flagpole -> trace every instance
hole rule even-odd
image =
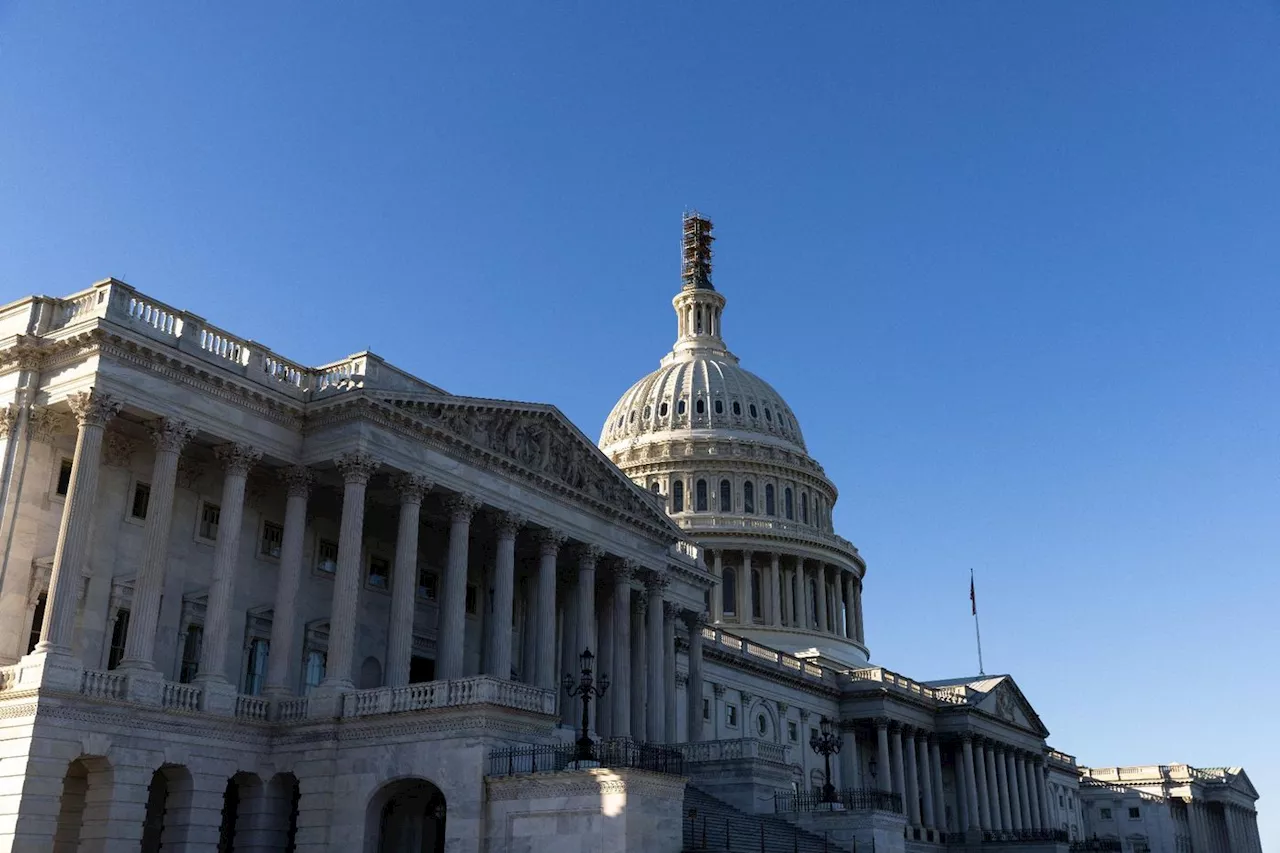
[[[980,628],[976,604],[976,594],[975,590],[973,569],[971,567],[971,594],[972,610],[975,623],[975,633],[979,666],[979,675],[985,675],[983,663],[981,644]]]

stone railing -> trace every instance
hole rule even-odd
[[[874,682],[889,685],[912,695],[946,704],[957,705],[966,703],[966,696],[949,688],[937,688],[915,681],[883,667],[872,667],[852,670],[847,673],[852,682]]]
[[[18,664],[9,665],[0,668],[0,693],[16,689],[19,682],[20,668]]]
[[[262,697],[241,694],[236,697],[235,717],[242,720],[258,722],[266,722],[269,718],[270,707],[271,703],[269,699]]]
[[[673,520],[683,529],[726,531],[739,530],[756,534],[770,534],[805,539],[858,556],[858,550],[848,539],[811,525],[768,517],[745,517],[712,513],[697,513],[688,512],[672,515]]]
[[[555,693],[534,686],[502,680],[488,676],[477,676],[458,680],[425,682],[397,688],[378,688],[349,692],[343,695],[342,717],[355,717],[484,704],[549,715],[555,713]]]
[[[732,760],[754,759],[783,764],[787,763],[788,747],[784,745],[750,738],[737,738],[672,745],[672,749],[678,749],[683,753],[685,762],[691,764]]]
[[[166,681],[163,685],[161,695],[161,707],[167,710],[186,712],[195,712],[200,710],[200,704],[201,688],[195,685],[171,682]]]
[[[1075,757],[1055,749],[1050,748],[1047,753],[1048,760],[1074,768],[1078,765]]]
[[[310,699],[306,696],[282,700],[276,705],[275,720],[280,723],[290,723],[305,720],[308,716]]]
[[[84,670],[82,676],[80,693],[91,698],[118,700],[125,698],[126,680],[124,674],[113,671]]]
[[[795,675],[821,682],[834,683],[834,676],[822,667],[756,643],[718,628],[704,626],[703,631],[704,642],[709,643],[711,648],[738,654],[743,658],[772,666],[791,675]]]
[[[440,390],[387,364],[376,356],[365,353],[315,368],[310,368],[292,361],[257,343],[210,324],[201,317],[151,298],[122,282],[110,278],[85,291],[60,299],[36,298],[50,305],[47,331],[54,331],[94,320],[105,320],[242,376],[246,379],[300,401],[364,386],[366,379],[375,377],[398,388],[435,392]]]

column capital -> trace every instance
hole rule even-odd
[[[725,685],[720,683],[712,683],[711,685],[714,696],[718,699],[722,698],[726,689]]]
[[[974,734],[970,732],[959,732],[958,737],[962,743],[966,743],[971,745],[975,745],[975,740],[977,741],[976,746],[982,746],[982,738],[975,738]]]
[[[671,620],[680,616],[682,612],[682,608],[674,602],[668,601],[663,601],[663,612],[666,619]]]
[[[643,596],[637,596],[632,603],[632,612],[637,615],[642,616],[646,614],[648,607],[647,599]]]
[[[776,703],[777,710],[780,716],[783,717],[788,713],[789,705],[786,701],[777,700]]]
[[[748,691],[739,689],[739,693],[745,709],[747,705],[751,703],[756,696]]]
[[[638,577],[641,570],[641,566],[637,561],[627,558],[615,562],[613,566],[613,571],[612,575],[615,582],[621,584],[628,583],[634,578]]]
[[[876,730],[886,730],[889,728],[891,721],[886,717],[877,717],[870,720]]]
[[[743,549],[742,551],[744,567],[751,567],[754,554],[752,550]]]
[[[481,507],[481,502],[477,497],[464,493],[459,492],[448,497],[445,502],[452,523],[465,522],[469,524],[476,511]]]
[[[148,423],[147,426],[156,449],[163,452],[180,452],[196,433],[196,428],[187,422],[171,418],[158,418]]]
[[[596,565],[604,554],[603,550],[600,546],[590,543],[581,543],[576,550],[580,569],[594,569]]]
[[[675,675],[675,683],[677,687],[685,687],[688,682],[688,677],[687,673],[678,671]]]
[[[539,530],[535,533],[535,537],[539,544],[539,548],[541,556],[555,556],[567,538],[565,534],[557,530],[549,528],[544,528]]]
[[[340,455],[335,459],[335,463],[341,473],[346,484],[367,484],[371,476],[381,464],[381,460],[366,451],[352,451]]]
[[[660,593],[669,586],[670,580],[664,572],[653,570],[649,570],[644,579],[644,586],[649,593]]]
[[[407,504],[421,504],[425,494],[434,487],[434,483],[428,476],[418,473],[403,472],[392,476],[391,486],[399,492],[402,505]]]
[[[314,474],[307,466],[295,465],[279,469],[278,476],[284,483],[288,497],[308,497],[311,485],[315,479]]]
[[[705,611],[684,610],[682,616],[690,632],[700,631],[709,624],[709,614]]]
[[[73,414],[80,426],[104,426],[119,412],[123,403],[112,396],[91,388],[90,390],[73,394],[68,397],[68,403]]]
[[[801,723],[807,722],[811,714],[811,713],[808,709],[800,708],[798,712]]]
[[[499,539],[514,539],[519,529],[527,523],[527,519],[520,514],[508,511],[501,511],[496,515],[495,526]]]
[[[214,447],[215,456],[223,466],[227,474],[246,475],[253,465],[260,460],[263,454],[261,450],[246,443],[234,442]]]

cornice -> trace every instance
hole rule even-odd
[[[841,693],[838,688],[825,683],[819,683],[767,666],[763,662],[757,663],[754,659],[722,650],[718,645],[704,641],[703,648],[703,659],[711,659],[729,666],[808,693],[836,699],[840,698]]]

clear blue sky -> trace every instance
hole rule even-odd
[[[731,347],[790,400],[815,455],[842,490],[835,523],[867,556],[867,632],[876,660],[917,678],[953,677],[976,669],[966,587],[976,567],[988,669],[1013,673],[1062,747],[1089,763],[1245,764],[1262,793],[1263,842],[1280,848],[1280,747],[1276,746],[1280,379],[1280,0],[993,2],[773,4],[397,4],[239,3],[0,3],[0,285],[3,298],[72,292],[109,275],[312,364],[367,348],[455,393],[555,402],[593,438],[617,395],[654,366],[673,340],[680,212],[696,206],[717,222],[716,284],[730,299],[724,328]]]

